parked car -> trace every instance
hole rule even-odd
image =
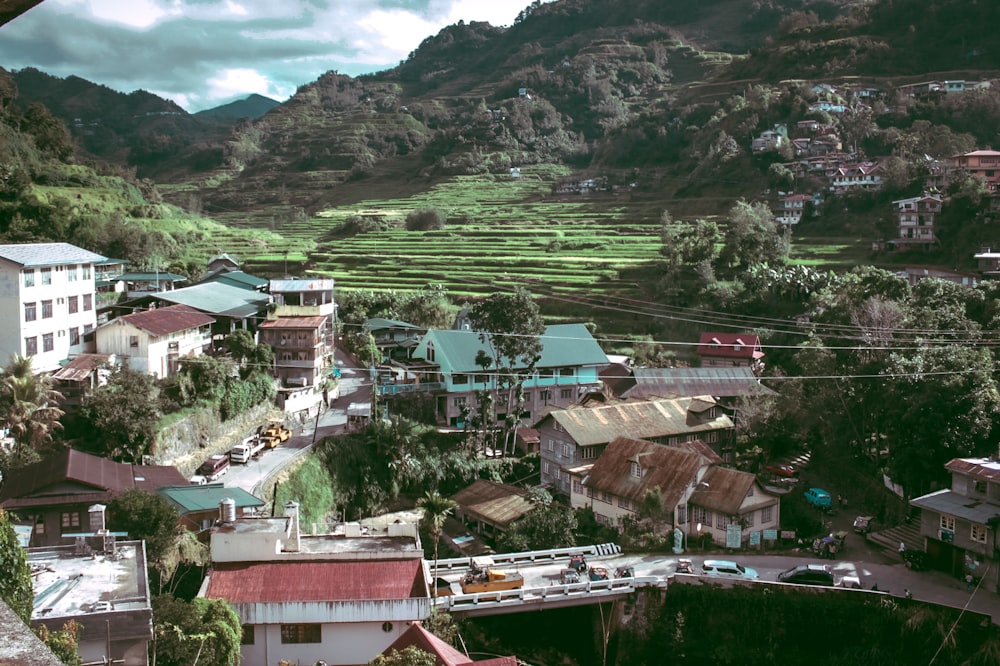
[[[595,565],[590,567],[589,572],[589,577],[591,581],[609,580],[609,574],[607,568],[603,566],[599,566]]]
[[[832,499],[830,493],[823,489],[814,487],[805,491],[805,498],[808,503],[820,509],[828,509],[832,508]]]
[[[716,576],[749,579],[758,579],[758,572],[750,567],[746,567],[733,561],[709,559],[704,561],[702,566],[704,574],[712,576]]]
[[[803,585],[834,586],[834,575],[829,565],[819,564],[803,564],[789,569],[778,574],[777,579],[779,582]]]
[[[874,520],[873,516],[858,516],[854,519],[853,526],[855,532],[867,536],[872,531]]]
[[[772,464],[765,467],[766,471],[775,476],[788,479],[794,479],[798,478],[799,472],[794,466],[786,464]]]
[[[569,566],[573,569],[580,573],[587,571],[588,567],[585,556],[581,553],[571,554],[570,559]]]
[[[572,584],[581,582],[580,574],[575,568],[567,568],[560,571],[560,584]]]

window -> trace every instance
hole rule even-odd
[[[23,287],[31,287],[35,286],[35,271],[32,269],[27,269],[22,272],[23,280]]]
[[[626,510],[631,510],[630,505],[631,507],[630,501],[626,498],[620,497],[618,501],[618,506]]]
[[[79,297],[74,295],[68,297],[68,311],[70,314],[78,312],[79,304]]]
[[[940,528],[946,530],[955,531],[955,518],[941,513],[940,518]]]
[[[456,407],[464,407],[467,402],[466,397],[457,397],[453,399],[453,405]]]
[[[570,444],[564,442],[562,446],[562,455],[567,458],[571,457],[572,453]]]
[[[44,515],[40,515],[36,517],[35,528],[35,534],[41,535],[45,535],[45,524]]]
[[[641,467],[637,461],[629,461],[630,471],[630,476],[637,478],[642,478],[642,471]]]
[[[53,314],[53,304],[52,300],[42,300],[42,319],[52,318]]]
[[[677,515],[679,524],[685,524],[687,521],[687,505],[681,504],[677,506]]]
[[[54,350],[54,338],[53,333],[48,333],[43,335],[43,352],[50,352]]]
[[[139,339],[137,335],[129,335],[129,346],[132,348],[137,348],[139,345]]]
[[[612,503],[612,496],[609,492],[605,491],[601,491],[601,495],[600,500],[603,502],[610,504]]]
[[[241,645],[255,645],[255,625],[242,625]]]
[[[83,310],[86,311],[92,310],[92,294],[83,294]]]
[[[986,542],[986,536],[987,530],[986,526],[973,523],[971,526],[970,538],[972,541],[985,544]]]
[[[561,399],[565,400],[572,399],[572,389],[561,389],[560,394]]]
[[[719,439],[719,434],[717,431],[707,432],[705,438],[706,443],[717,443]]]
[[[61,527],[65,529],[68,528],[78,528],[80,525],[79,512],[65,512],[61,514]]]
[[[542,474],[547,478],[550,474],[550,466],[548,462],[547,461],[542,463]]]
[[[40,272],[41,272],[41,285],[51,285],[52,281],[52,272],[51,268],[42,268]]]
[[[435,348],[433,344],[429,342],[426,348],[426,358],[428,362],[435,362]]]
[[[468,375],[464,374],[454,374],[453,377],[453,384],[458,385],[463,385],[467,384],[469,380]]]
[[[88,333],[93,330],[94,327],[93,324],[85,324],[84,327],[84,334]]]
[[[770,523],[772,520],[772,513],[773,507],[769,506],[765,507],[761,510],[761,523],[762,525]]]
[[[526,405],[530,404],[531,400],[531,393],[527,391],[526,390],[523,394],[523,400],[525,405]],[[556,424],[556,428],[558,431],[558,424]]]
[[[36,311],[36,302],[24,303],[24,319],[26,322],[35,321],[37,316]]]
[[[555,450],[555,443],[553,439],[549,438],[547,441],[546,450],[551,452]]]
[[[574,478],[572,484],[572,489],[573,493],[578,494],[582,494],[583,490],[582,485],[578,479]]]
[[[724,514],[718,513],[716,516],[716,527],[719,529],[725,529],[728,523]]]
[[[321,643],[321,624],[282,624],[280,629],[281,633],[281,644],[287,644]]]
[[[565,377],[574,377],[574,367],[564,367],[559,369],[560,376]]]
[[[598,458],[597,447],[595,446],[590,446],[588,447],[580,447],[579,451],[581,459],[586,460],[590,460]]]
[[[751,511],[746,514],[745,515],[746,527],[754,527],[755,512]]]
[[[543,402],[548,402],[551,398],[551,391],[547,390],[544,390],[540,391],[540,397]]]
[[[78,275],[78,270],[76,264],[71,266],[67,267],[67,279],[69,282],[73,282],[77,281]]]
[[[488,380],[488,375],[482,374],[476,374],[474,377],[473,382],[477,384],[486,384]]]
[[[25,356],[33,356],[38,353],[37,344],[37,337],[35,336],[25,337]]]
[[[980,480],[974,480],[974,489],[976,493],[985,495],[987,492],[987,482]]]
[[[84,265],[82,268],[82,280],[89,280],[91,277],[91,265]]]

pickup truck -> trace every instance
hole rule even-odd
[[[246,464],[265,449],[265,443],[260,436],[254,435],[244,439],[241,443],[236,445],[230,452],[230,458],[233,463],[239,463]]]

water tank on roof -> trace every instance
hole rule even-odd
[[[224,524],[234,524],[236,520],[236,512],[235,501],[231,498],[225,498],[220,503],[220,521]]]

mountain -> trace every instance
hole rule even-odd
[[[243,99],[231,102],[227,104],[197,112],[195,116],[201,118],[229,120],[237,120],[246,118],[253,119],[259,118],[275,107],[281,104],[275,100],[255,93]]]

